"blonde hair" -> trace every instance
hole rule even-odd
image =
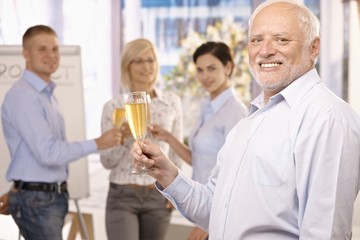
[[[131,63],[137,58],[141,57],[142,54],[149,50],[153,52],[155,59],[156,69],[156,73],[153,80],[153,84],[155,84],[159,73],[159,67],[157,53],[156,49],[152,42],[146,39],[142,38],[128,42],[125,46],[121,57],[121,89],[124,93],[124,91],[130,91],[131,81],[129,69]]]

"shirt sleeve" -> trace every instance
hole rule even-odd
[[[48,166],[63,166],[86,155],[97,151],[95,140],[69,142],[65,139],[58,137],[62,134],[54,131],[60,131],[65,127],[63,122],[53,122],[54,118],[51,117],[40,96],[28,94],[23,94],[23,96],[11,95],[4,106],[3,111],[3,120],[8,127],[4,130],[7,136],[18,135],[22,142],[16,144],[26,144],[28,149],[34,157],[41,165]],[[58,113],[57,121],[62,120],[62,114]],[[50,127],[56,124],[63,127]],[[15,108],[13,103],[17,103]]]
[[[336,119],[330,117],[325,120],[314,122],[310,131],[301,138],[297,140],[295,151],[296,178],[297,184],[297,196],[299,203],[299,219],[300,239],[350,239],[351,234],[352,222],[353,202],[348,199],[355,199],[359,188],[359,178],[358,174],[359,164],[359,159],[355,159],[359,154],[359,149],[360,143],[354,131],[345,121]]]
[[[213,194],[212,187],[209,185],[203,185],[195,181],[188,179],[179,169],[179,173],[175,180],[165,189],[162,188],[160,184],[156,181],[156,187],[162,194],[164,196],[172,202],[172,203],[181,214],[190,221],[197,224],[201,227],[206,230],[208,229],[210,216],[211,206]]]

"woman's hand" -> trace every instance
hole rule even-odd
[[[0,214],[8,215],[10,214],[9,209],[9,193],[6,193],[1,196],[0,197]]]
[[[187,240],[204,240],[208,239],[207,236],[208,238],[208,233],[200,228],[199,227],[195,227],[191,232],[188,237]]]
[[[153,124],[151,128],[151,133],[152,137],[156,138],[155,139],[163,141],[168,142],[169,135],[170,133],[166,130],[158,125],[154,124]]]
[[[128,123],[126,122],[125,122],[121,125],[120,130],[121,135],[121,139],[120,143],[123,145],[125,141],[125,139],[131,137],[132,139],[132,134]]]

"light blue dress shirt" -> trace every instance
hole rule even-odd
[[[47,83],[32,72],[25,70],[22,77],[12,86],[5,96],[2,108],[2,123],[4,135],[10,152],[11,159],[6,177],[8,181],[19,180],[37,182],[61,182],[66,180],[68,176],[68,164],[86,155],[97,151],[97,147],[95,141],[71,142],[66,141],[64,121],[63,117],[59,109],[58,103],[53,93],[55,86],[54,82]]]
[[[268,103],[264,104],[262,95],[255,99],[252,104],[249,117],[242,119],[229,133],[225,143],[219,153],[217,165],[212,172],[209,182],[205,186],[186,179],[181,172],[172,184],[162,192],[186,217],[209,231],[210,239],[239,240],[270,240],[309,239],[313,240],[344,239],[351,239],[353,204],[359,190],[360,182],[359,174],[360,160],[360,117],[350,106],[331,92],[321,81],[315,69],[313,69],[295,81],[282,91],[270,98]],[[156,185],[161,191],[161,186]]]
[[[212,169],[216,164],[217,155],[225,140],[228,133],[237,122],[242,118],[247,116],[248,112],[247,108],[240,100],[236,98],[233,88],[228,88],[213,100],[207,98],[201,106],[200,119],[189,137],[189,144],[192,154],[192,177],[194,180],[204,184],[207,183],[209,177]]]

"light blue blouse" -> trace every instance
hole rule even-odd
[[[197,181],[204,184],[207,182],[212,169],[215,165],[218,152],[224,143],[228,133],[237,122],[248,114],[247,108],[240,100],[236,98],[233,88],[229,88],[214,99],[207,98],[202,105],[200,115],[200,119],[189,137],[189,145],[192,152],[192,165],[193,169],[192,174],[192,178]]]

